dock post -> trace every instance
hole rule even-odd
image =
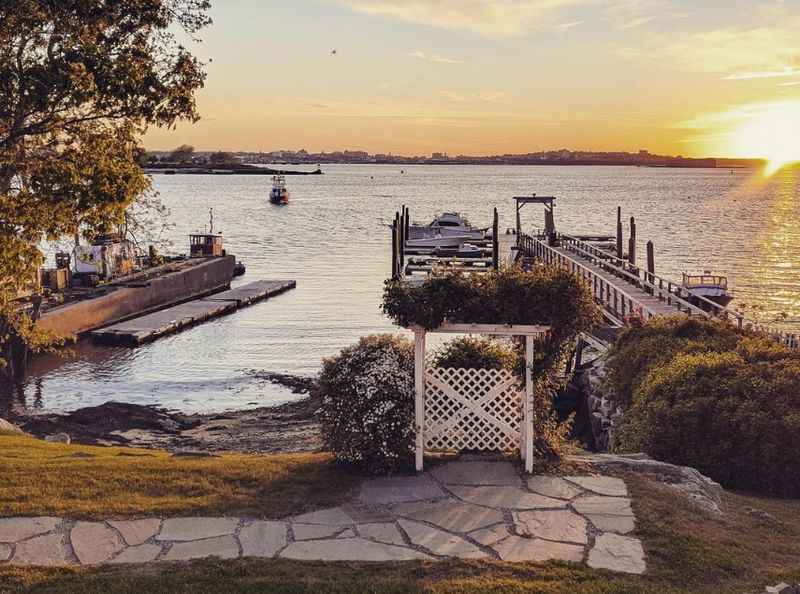
[[[399,239],[399,263],[402,270],[405,264],[405,245],[406,239],[405,232],[406,228],[405,224],[406,210],[406,206],[402,204],[400,223],[399,230],[400,228]]]
[[[631,216],[630,223],[630,232],[628,252],[628,259],[631,265],[635,266],[636,262],[636,229],[635,218]]]
[[[617,258],[622,260],[623,254],[623,245],[622,228],[621,207],[618,206],[617,213],[617,235],[616,239],[617,249]]]
[[[392,228],[392,278],[396,280],[399,276],[398,272],[399,268],[398,261],[399,254],[398,253],[398,235],[399,231],[398,226],[398,216],[396,212],[396,216]]]
[[[654,284],[655,263],[654,262],[654,245],[652,241],[647,241],[647,283]]]
[[[497,209],[495,206],[494,210],[493,221],[493,259],[492,263],[494,270],[499,270],[499,218]]]

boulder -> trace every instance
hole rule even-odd
[[[0,418],[0,432],[20,434],[23,434],[23,431],[18,427],[2,418]]]
[[[70,445],[71,441],[70,436],[65,433],[55,433],[57,434],[49,435],[44,437],[44,441],[51,443],[58,443]]]
[[[595,454],[583,456],[570,456],[569,459],[592,466],[601,471],[613,470],[630,472],[643,475],[652,480],[666,484],[686,497],[700,509],[715,514],[722,514],[722,496],[723,490],[721,485],[692,468],[670,464],[651,459],[645,453],[620,455],[608,454]]]

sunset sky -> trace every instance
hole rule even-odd
[[[144,141],[149,149],[168,149],[185,142],[204,150],[344,149],[416,154],[444,151],[453,154],[518,153],[545,149],[638,150],[682,155],[751,156],[800,161],[800,1],[674,0],[213,0],[213,25],[203,33],[203,43],[191,46],[199,57],[209,60],[207,85],[197,98],[204,120],[194,125],[180,125],[176,131],[151,131]]]

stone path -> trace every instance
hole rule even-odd
[[[346,506],[316,511],[278,521],[265,521],[236,518],[167,518],[98,522],[85,522],[46,517],[0,519],[0,564],[39,565],[86,565],[110,563],[142,563],[203,558],[274,557],[303,560],[351,561],[381,561],[432,560],[441,558],[496,559],[513,562],[562,560],[620,572],[643,573],[647,567],[641,542],[630,534],[635,530],[635,520],[625,482],[608,476],[521,476],[509,462],[459,461],[443,465],[417,476],[374,479],[363,484],[357,498]]]

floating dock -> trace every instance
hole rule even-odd
[[[127,346],[138,346],[213,318],[219,317],[292,289],[296,287],[296,281],[291,280],[287,281],[261,280],[215,294],[197,300],[191,301],[94,331],[89,334],[93,340],[100,343]]]

